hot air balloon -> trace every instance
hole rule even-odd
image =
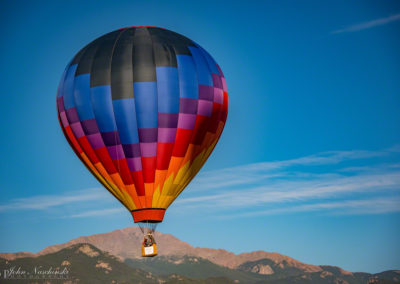
[[[145,236],[151,236],[157,224],[162,221],[166,210],[196,175],[212,152],[223,130],[227,116],[228,106],[228,96],[225,78],[220,68],[213,58],[198,44],[182,35],[162,28],[141,26],[124,28],[106,34],[94,40],[78,52],[67,66],[59,84],[57,95],[57,104],[58,116],[63,133],[77,156],[102,185],[131,212],[135,223],[139,223]],[[156,250],[150,251],[147,255],[156,255]]]

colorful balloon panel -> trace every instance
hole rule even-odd
[[[162,221],[165,210],[182,191],[198,172],[213,150],[223,130],[227,116],[228,106],[228,95],[224,75],[212,57],[200,46],[186,37],[165,29],[153,27],[130,27],[109,33],[93,41],[76,54],[65,70],[58,89],[57,106],[60,123],[66,138],[77,155],[92,173],[133,215],[135,222],[147,221],[154,222]]]

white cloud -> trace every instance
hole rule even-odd
[[[112,208],[108,209],[96,210],[87,211],[76,214],[75,214],[68,216],[65,217],[69,218],[79,218],[94,217],[105,216],[115,214],[120,214],[123,212],[127,212],[127,210],[123,207],[119,208]]]
[[[332,198],[352,193],[376,192],[390,190],[398,190],[400,182],[400,170],[392,173],[371,174],[365,174],[348,177],[346,176],[338,176],[330,178],[320,177],[317,174],[310,179],[304,180],[284,180],[284,179],[269,183],[265,185],[234,190],[230,189],[223,190],[218,193],[193,197],[186,197],[175,202],[187,206],[216,207],[220,208],[257,206],[263,204],[283,202],[311,200],[326,198]]]
[[[312,209],[318,201],[329,199],[333,202],[337,199],[357,198],[361,199],[368,195],[374,195],[378,200],[384,195],[400,196],[400,170],[398,162],[383,162],[381,161],[398,155],[398,146],[378,151],[332,151],[284,161],[257,163],[205,173],[185,192],[184,197],[175,201],[177,209],[194,208],[205,208],[216,211],[226,212],[245,209],[258,210],[291,204],[297,210],[304,208]],[[369,212],[379,213],[385,212],[382,201],[375,204],[381,205],[382,211],[371,207]],[[289,209],[272,209],[268,211],[277,214]],[[348,205],[348,213],[351,205],[356,205],[355,201],[348,203],[339,203]],[[368,207],[372,202],[360,203]],[[306,203],[315,203],[311,205],[303,205]]]
[[[271,209],[237,214],[232,214],[221,217],[224,218],[231,218],[250,217],[266,215],[271,215],[318,211],[322,211],[337,215],[356,215],[377,214],[396,213],[400,212],[400,196],[395,197],[354,200],[348,200],[333,202],[328,202],[302,205]]]
[[[52,207],[61,206],[69,204],[80,203],[97,200],[102,200],[108,197],[109,194],[104,189],[98,188],[92,188],[76,191],[72,191],[68,193],[64,193],[51,195],[42,195],[34,196],[23,198],[19,198],[11,200],[6,204],[0,204],[0,211],[21,210],[44,210]]]
[[[388,24],[388,23],[400,20],[400,14],[396,14],[387,17],[378,19],[349,26],[342,29],[336,30],[331,33],[333,34],[355,32],[383,25]]]
[[[324,152],[313,155],[288,160],[257,163],[208,172],[200,173],[198,177],[194,180],[190,186],[191,190],[201,190],[225,187],[230,186],[243,185],[273,178],[283,177],[287,177],[290,173],[281,170],[296,166],[309,166],[332,165],[346,161],[350,161],[387,156],[394,152],[397,152],[398,148],[393,147],[379,151],[362,151],[358,150],[350,151],[334,151]],[[308,174],[306,173],[297,173],[296,174]]]

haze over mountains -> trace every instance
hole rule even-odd
[[[262,251],[237,254],[221,249],[213,249],[194,247],[169,234],[156,233],[159,255],[153,258],[141,258],[140,251],[140,246],[143,237],[142,233],[138,227],[130,227],[108,233],[76,238],[66,243],[48,247],[38,253],[23,252],[17,253],[0,253],[0,271],[19,266],[25,269],[34,269],[35,265],[49,266],[61,268],[68,267],[70,274],[66,283],[95,283],[90,281],[96,278],[96,283],[149,283],[400,283],[400,270],[388,271],[376,274],[347,272],[338,267],[306,264],[284,255]],[[37,283],[26,279],[27,283]]]

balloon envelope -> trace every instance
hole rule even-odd
[[[135,222],[161,222],[168,207],[198,172],[213,150],[223,130],[227,116],[228,104],[228,95],[224,75],[212,57],[200,46],[186,37],[165,29],[153,27],[130,27],[114,31],[98,38],[79,51],[68,65],[62,77],[57,94],[57,106],[60,123],[66,138],[77,155],[91,172],[132,214]]]

